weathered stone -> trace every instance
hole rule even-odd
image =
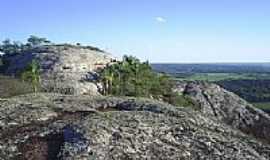
[[[266,160],[270,158],[270,145],[261,142],[240,132],[223,123],[208,117],[201,113],[187,108],[176,107],[156,101],[146,99],[124,98],[120,98],[96,96],[71,96],[46,93],[48,94],[27,95],[11,98],[4,101],[0,101],[0,119],[3,124],[0,129],[0,159],[50,159],[80,160],[89,159],[101,160],[120,159],[151,159],[155,160],[160,159],[168,160],[183,159],[191,160],[200,159],[241,159]],[[12,122],[16,122],[16,124],[8,125]]]
[[[234,128],[239,129],[244,132],[252,135],[258,138],[260,138],[270,142],[270,136],[269,138],[270,128],[270,116],[266,113],[254,107],[238,96],[233,93],[226,90],[217,85],[212,83],[202,82],[178,82],[176,90],[183,94],[190,96],[193,100],[197,102],[197,106],[200,111],[204,114],[217,119],[228,124]]]
[[[28,64],[35,58],[40,64],[42,73],[41,78],[42,87],[46,90],[52,92],[56,92],[66,94],[98,94],[97,74],[96,73],[97,69],[103,68],[105,66],[110,63],[115,59],[108,53],[90,49],[85,47],[76,46],[68,45],[51,45],[49,46],[41,46],[23,53],[17,54],[12,56],[4,57],[9,61],[9,65],[6,70],[5,73],[9,75],[15,75],[23,71]]]

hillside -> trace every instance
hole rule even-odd
[[[52,44],[39,46],[24,50],[19,53],[8,54],[3,57],[4,67],[3,73],[7,75],[13,75],[18,78],[32,60],[36,60],[40,66],[42,92],[28,93],[33,92],[30,85],[18,79],[5,76],[0,77],[0,92],[1,96],[0,101],[0,160],[83,160],[87,159],[104,160],[116,159],[169,160],[182,159],[186,160],[209,159],[236,159],[265,160],[270,159],[270,140],[269,136],[270,128],[270,116],[264,112],[256,108],[238,96],[213,83],[194,81],[172,81],[169,76],[155,73],[147,62],[143,62],[131,56],[124,56],[124,60],[116,62],[112,56],[101,50],[95,48],[71,45],[58,45]],[[99,91],[100,88],[105,88],[107,92],[102,96]],[[99,83],[101,79],[106,83]],[[97,74],[98,69],[103,69]],[[174,106],[172,102],[178,102]]]

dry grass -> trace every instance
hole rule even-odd
[[[33,91],[33,89],[31,85],[18,79],[6,76],[4,76],[0,75],[0,98],[6,98],[19,95],[28,93],[32,93]]]

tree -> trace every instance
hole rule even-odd
[[[112,65],[106,67],[101,73],[102,81],[104,88],[104,94],[106,95],[110,94],[115,95],[125,96],[146,97],[160,97],[162,93],[161,91],[160,85],[166,86],[165,82],[162,83],[159,75],[153,72],[151,67],[148,62],[140,62],[140,60],[135,57],[131,56],[123,56],[123,60],[121,62],[117,62]]]
[[[38,88],[40,84],[40,67],[39,63],[35,60],[31,60],[33,61],[27,66],[25,70],[22,74],[21,77],[23,81],[27,81],[31,83],[34,91],[36,93],[38,90]]]
[[[102,78],[104,89],[103,94],[105,95],[112,94],[113,80],[114,74],[112,68],[110,68],[108,69],[103,72],[102,73],[102,77],[104,78]]]
[[[174,85],[174,81],[168,76],[164,74],[155,73],[150,66],[149,62],[140,62],[140,60],[135,57],[131,56],[126,56],[126,54],[121,62],[116,62],[113,64],[109,65],[100,72],[101,80],[104,87],[103,92],[104,95],[129,96],[140,97],[144,97],[162,100],[171,104],[178,106],[182,106],[193,105],[191,100],[186,97],[179,94],[173,91]]]
[[[19,53],[20,51],[21,43],[19,42],[12,42],[8,39],[4,40],[2,43],[2,45],[0,45],[0,51],[6,54],[8,54]]]
[[[32,35],[27,39],[29,45],[33,47],[42,45],[52,43],[50,41],[45,38],[42,38]]]
[[[0,46],[0,52],[2,52],[8,55],[19,53],[23,53],[21,52],[26,51],[33,48],[34,47],[38,47],[36,46],[51,44],[51,42],[45,38],[40,38],[36,36],[31,36],[27,39],[28,43],[25,44],[18,41],[13,41],[13,42],[9,39],[4,40]]]

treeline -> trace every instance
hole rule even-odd
[[[224,88],[238,95],[244,99],[250,102],[270,102],[270,80],[227,80],[223,81],[216,82]]]
[[[101,76],[101,81],[104,87],[103,90],[103,94],[106,95],[123,96],[144,97],[162,100],[171,104],[181,106],[192,106],[193,102],[189,98],[179,95],[173,91],[174,85],[174,81],[168,76],[164,74],[159,74],[153,71],[149,63],[147,62],[140,62],[140,60],[132,56],[123,56],[123,60],[107,66],[106,68],[102,70],[100,74]]]
[[[19,41],[13,41],[9,39],[7,39],[1,42],[0,45],[0,52],[2,52],[6,55],[9,55],[16,54],[31,50],[37,47],[48,45],[62,46],[71,47],[78,47],[93,50],[101,52],[105,52],[103,50],[97,47],[89,46],[90,45],[84,46],[79,43],[76,43],[76,45],[68,44],[67,43],[63,44],[56,44],[52,42],[46,38],[39,37],[37,36],[31,35],[27,40],[26,44]]]
[[[9,39],[3,40],[5,41],[0,42],[0,73],[4,72],[5,68],[10,65],[9,62],[9,57],[11,57],[14,55],[23,53],[31,51],[34,52],[39,53],[37,52],[42,51],[42,46],[47,46],[47,47],[51,46],[55,46],[67,48],[71,47],[75,48],[75,47],[87,49],[92,50],[99,52],[105,52],[97,47],[89,46],[90,45],[84,46],[79,43],[74,44],[76,45],[70,44],[66,44],[68,43],[62,44],[56,44],[52,42],[46,38],[39,37],[37,36],[31,35],[27,40],[25,43],[23,43],[19,41],[13,41]]]
[[[52,44],[51,41],[47,40],[46,38],[42,38],[35,36],[31,35],[27,40],[27,43],[23,43],[19,41],[12,41],[9,39],[4,40],[0,45],[0,51],[4,53],[9,55],[12,54],[20,53],[24,51],[29,50],[35,47],[43,45],[47,45]]]
[[[180,74],[187,74],[206,73],[238,73],[236,74],[243,73],[269,73],[270,71],[270,67],[269,63],[220,63],[214,64],[208,63],[210,64],[152,64],[153,69],[158,72],[161,72],[170,74],[175,75]]]
[[[0,52],[2,53],[0,56],[0,73],[6,72],[5,71],[5,69],[10,65],[9,58],[10,57],[17,54],[21,54],[22,53],[33,49],[40,46],[48,45],[52,45],[53,43],[47,39],[46,38],[42,38],[35,36],[31,35],[27,40],[26,44],[19,41],[13,41],[9,39],[7,39],[1,42],[0,45]]]

